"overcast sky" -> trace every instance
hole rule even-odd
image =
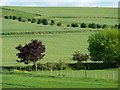
[[[118,7],[118,4],[119,0],[0,0],[0,6],[58,6],[56,7],[61,6],[67,6],[65,7],[69,6],[76,7],[82,7],[80,6],[85,7],[98,7],[96,6],[101,7]]]

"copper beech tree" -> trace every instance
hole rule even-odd
[[[45,56],[45,52],[44,54],[45,50],[45,45],[42,44],[42,41],[36,40],[31,40],[31,42],[27,44],[23,45],[25,46],[19,45],[15,48],[20,52],[15,55],[21,60],[17,60],[17,62],[24,62],[26,64],[30,64],[28,63],[33,62],[33,66],[35,66],[37,71],[37,65],[36,62],[41,59]]]

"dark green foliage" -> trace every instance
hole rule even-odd
[[[55,23],[55,21],[53,20],[51,20],[51,25],[54,25]]]
[[[88,40],[89,45],[88,49],[90,53],[91,59],[91,60],[96,61],[102,61],[106,63],[107,62],[116,62],[118,64],[119,61],[120,63],[120,52],[119,37],[118,38],[119,34],[118,30],[105,30],[97,33],[94,33],[96,34],[90,36]]]
[[[13,20],[16,20],[17,18],[17,16],[13,16]]]
[[[120,29],[120,24],[118,24],[118,29]]]
[[[22,21],[22,17],[18,17],[18,21],[22,22],[20,21]]]
[[[103,25],[102,26],[103,29],[107,28],[107,25],[105,24]]]
[[[68,27],[70,27],[69,23],[67,26]]]
[[[4,19],[8,19],[8,16],[4,16]]]
[[[42,22],[42,20],[40,19],[38,19],[37,24],[41,24]]]
[[[73,23],[72,22],[71,27],[78,27],[78,24],[77,23]]]
[[[10,14],[9,19],[12,19],[12,16]]]
[[[73,58],[72,59],[79,62],[80,61],[87,61],[85,60],[89,59],[89,55],[85,54],[82,54],[78,51],[76,51],[74,55],[73,53]]]
[[[42,21],[43,25],[48,25],[48,20],[47,19],[43,19]]]
[[[87,28],[87,24],[85,23],[81,23],[81,28]]]
[[[90,28],[96,28],[97,27],[95,23],[91,23],[87,26]]]
[[[99,24],[95,25],[98,27],[96,28],[101,28],[103,27]]]
[[[32,20],[29,18],[28,21],[29,22]]]
[[[15,55],[21,60],[17,60],[17,62],[24,62],[26,64],[30,64],[28,63],[33,62],[34,66],[35,65],[37,61],[41,59],[45,56],[44,51],[45,53],[45,47],[42,43],[42,41],[35,40],[31,40],[31,43],[29,43],[23,46],[22,45],[18,45],[16,48],[19,52],[19,53]]]
[[[62,24],[63,23],[59,22],[58,21],[57,26],[61,26]]]
[[[31,22],[32,23],[36,23],[36,19],[32,19]]]

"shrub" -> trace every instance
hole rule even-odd
[[[69,23],[67,26],[68,27],[70,27]]]
[[[54,25],[55,23],[55,21],[53,20],[51,20],[51,25]]]
[[[32,21],[30,20],[32,19],[28,19],[28,22]]]
[[[73,23],[72,22],[71,27],[78,27],[78,24],[77,23]]]
[[[35,23],[36,21],[36,19],[32,19],[31,22],[31,23]]]
[[[18,21],[22,22],[20,21],[22,21],[22,17],[18,17]]]
[[[87,26],[90,28],[96,28],[97,27],[95,23],[91,23]]]
[[[107,25],[105,24],[103,25],[102,26],[103,29],[107,28]]]
[[[10,14],[9,19],[12,19],[12,16]]]
[[[81,23],[81,28],[87,28],[87,24],[85,23]]]
[[[58,21],[57,26],[61,26],[62,24],[63,23],[59,22]]]
[[[58,70],[61,70],[66,69],[67,65],[66,66],[65,62],[63,62],[60,60],[59,59],[59,64],[58,62],[56,66]]]
[[[103,27],[99,24],[97,24],[97,28],[101,28]]]
[[[48,23],[47,19],[43,19],[42,21],[43,25],[48,25]]]
[[[13,16],[13,20],[16,20],[17,18],[17,16]]]
[[[8,16],[4,16],[4,19],[8,19]]]
[[[38,19],[37,24],[39,24],[43,21],[41,19]]]

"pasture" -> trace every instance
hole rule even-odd
[[[35,39],[41,40],[45,46],[46,47],[45,56],[42,60],[40,60],[41,63],[54,62],[59,62],[59,60],[63,61],[66,63],[76,63],[76,62],[72,60],[72,56],[75,51],[79,51],[84,54],[89,54],[88,49],[88,43],[87,41],[89,36],[95,33],[90,31],[102,30],[100,29],[80,28],[80,26],[75,28],[71,27],[66,27],[67,24],[70,24],[75,22],[79,24],[83,22],[88,23],[97,23],[101,24],[114,25],[118,23],[118,9],[112,8],[87,8],[89,7],[83,8],[71,7],[67,8],[63,7],[30,7],[11,7],[5,6],[2,10],[3,17],[5,15],[15,15],[19,17],[20,16],[27,18],[47,18],[50,22],[50,20],[54,20],[57,22],[62,22],[62,26],[58,27],[57,25],[50,26],[52,25],[33,24],[26,22],[19,22],[16,20],[6,20],[2,18],[2,30],[3,33],[20,32],[29,32],[50,31],[50,32],[57,31],[80,31],[82,32],[70,33],[63,33],[43,34],[39,34],[9,35],[3,35],[0,39],[2,43],[2,47],[0,46],[2,49],[2,66],[15,66],[19,65],[24,66],[24,64],[19,64],[15,61],[19,59],[15,55],[19,52],[14,48],[20,44],[25,45],[25,44],[30,42],[30,40]],[[69,69],[60,71],[59,70],[47,71],[30,71],[32,72],[24,71],[18,71],[14,70],[10,71],[3,69],[3,73],[2,80],[3,80],[2,85],[3,88],[117,88],[118,86],[118,70],[116,69],[102,70],[87,70],[87,79],[84,74],[84,70],[73,70]],[[36,14],[40,15],[42,16],[36,16],[38,15]],[[84,32],[81,31],[83,30]]]
[[[117,75],[117,70],[93,70],[87,71],[88,75],[87,79],[84,75],[84,70],[78,70],[74,71],[70,70],[64,70],[66,71],[62,71],[62,75],[61,76],[61,71],[54,71],[53,70],[52,75],[50,71],[46,71],[28,72],[24,71],[22,72],[18,71],[14,71],[14,73],[13,73],[6,71],[2,72],[4,73],[3,78],[3,88],[35,88],[117,88],[118,86],[117,78],[116,78],[118,74]]]

